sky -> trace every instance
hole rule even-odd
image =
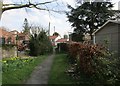
[[[10,30],[15,30],[22,31],[23,29],[23,25],[25,17],[26,18],[28,19],[28,23],[33,25],[41,26],[47,29],[48,29],[49,21],[50,23],[50,32],[51,36],[54,32],[54,31],[59,33],[62,37],[64,34],[68,34],[68,33],[73,31],[73,28],[72,28],[70,23],[69,23],[66,15],[62,13],[61,14],[53,12],[44,11],[38,10],[34,8],[29,9],[23,8],[22,9],[18,9],[6,11],[2,14],[1,23],[0,21],[0,26],[3,26]],[[52,8],[56,10],[68,10],[67,6],[66,5],[66,4],[70,4],[71,6],[75,6],[75,1],[73,0],[59,0],[56,2],[54,2],[50,4],[47,4],[47,7],[47,8],[52,9]],[[4,0],[3,4],[4,3],[19,3],[17,2],[22,1],[24,3],[25,0]],[[118,1],[120,1],[120,0],[112,0],[113,3],[115,3],[115,5],[114,9],[118,10]],[[41,1],[41,2],[50,1],[52,0],[41,0]],[[40,0],[30,0],[33,1],[35,2],[33,3],[40,1]],[[46,7],[46,6],[42,6],[42,7]]]

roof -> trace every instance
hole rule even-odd
[[[0,37],[6,37],[4,36],[10,37],[12,34],[8,31],[3,28],[0,28]]]
[[[60,39],[59,39],[55,42],[61,42],[59,43],[67,42],[67,39],[62,38]]]
[[[10,31],[13,32],[19,32],[16,30],[12,30],[14,31]]]
[[[56,39],[58,37],[56,36],[49,36],[50,39]]]
[[[94,32],[93,33],[92,35],[94,35],[98,32],[105,26],[109,23],[113,23],[120,24],[120,21],[118,20],[119,21],[115,20],[108,20],[108,21],[104,23],[101,27]]]
[[[19,36],[25,36],[27,34],[23,33],[18,33]]]

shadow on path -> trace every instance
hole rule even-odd
[[[48,82],[48,80],[49,76],[48,78],[50,71],[53,61],[54,57],[54,54],[49,56],[48,57],[48,58],[44,60],[46,61],[44,61],[39,65],[37,66],[33,72],[30,77],[25,84],[47,84]]]

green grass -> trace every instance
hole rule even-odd
[[[39,56],[39,57],[31,59],[30,58],[26,60],[22,59],[24,60],[19,59],[21,60],[17,59],[19,60],[14,60],[13,58],[12,62],[10,59],[6,59],[6,61],[4,58],[4,62],[7,61],[6,64],[7,62],[7,66],[3,64],[3,68],[4,70],[2,76],[2,84],[24,84],[24,83],[30,76],[30,75],[36,66],[42,62],[47,56]]]
[[[49,84],[75,84],[75,82],[76,81],[72,80],[72,78],[65,73],[65,72],[69,65],[68,64],[66,54],[60,54],[56,55],[54,60],[53,65],[51,69],[49,78],[48,83]]]

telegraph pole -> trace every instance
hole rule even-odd
[[[50,21],[49,23],[49,24],[48,30],[49,28],[48,32],[49,37],[50,35]]]
[[[55,25],[54,27],[54,34],[55,32]]]
[[[18,32],[16,35],[16,52],[18,58],[18,41],[19,37],[18,36]]]

